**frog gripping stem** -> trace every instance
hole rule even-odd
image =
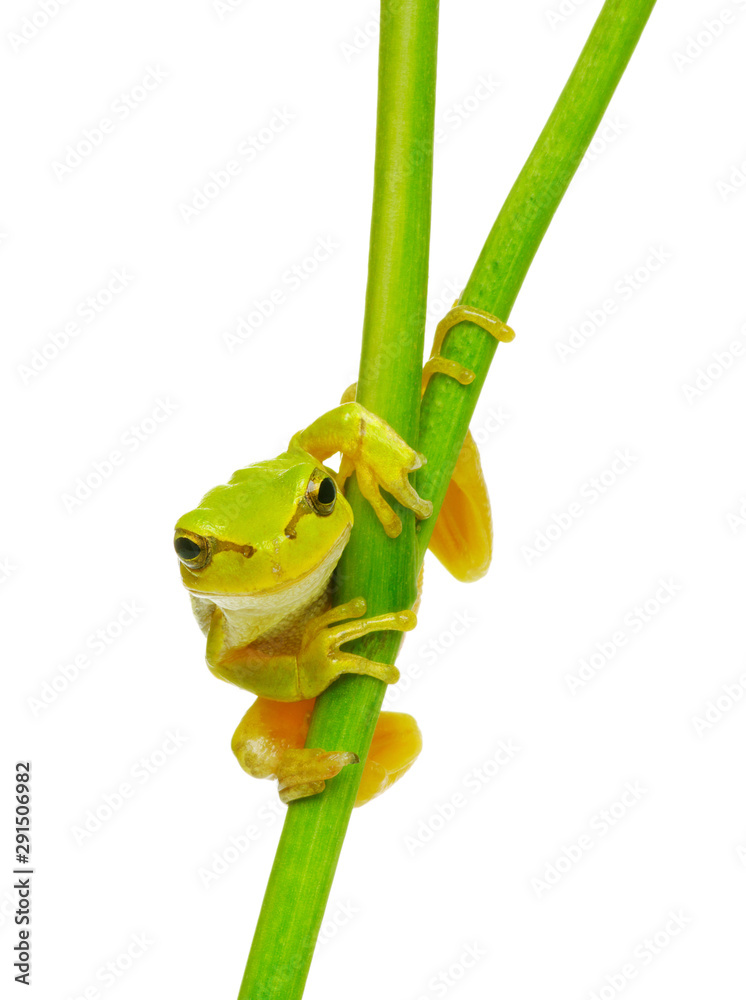
[[[442,357],[440,353],[446,336],[454,326],[464,321],[472,322],[499,341],[507,343],[515,338],[514,330],[497,317],[477,307],[459,304],[455,302],[454,306],[438,324],[436,331],[430,358],[423,368],[422,387],[424,391],[432,374],[439,373],[455,378],[462,386],[472,382],[475,376],[474,372],[455,361]]]
[[[416,481],[437,519],[483,381],[492,359],[494,345],[463,327],[446,342],[460,359],[468,359],[473,371],[440,354],[449,331],[462,322],[473,322],[496,340],[513,340],[512,333],[499,318],[474,307],[454,308],[439,326],[424,380],[436,372],[448,374],[469,388],[461,392],[448,378],[430,381],[420,412],[419,385],[427,299],[438,16],[437,2],[383,0],[380,27],[379,91],[373,207],[358,398],[361,406],[378,415],[429,459]],[[578,62],[497,218],[467,284],[464,297],[508,316],[547,228],[600,123],[656,0],[606,0]],[[290,803],[239,993],[239,1000],[300,1000],[363,770],[354,764],[344,767],[323,792]],[[365,594],[375,615],[409,603],[416,571],[435,527],[435,520],[424,521],[416,536],[412,516],[403,517],[401,536],[394,546],[387,544],[356,483],[346,497],[356,518],[355,528],[341,558],[336,579],[340,604]],[[309,746],[354,753],[366,761],[384,696],[384,685],[372,677],[344,676],[322,693],[315,704],[307,736]],[[377,661],[393,664],[401,636],[383,633],[375,644]],[[411,461],[390,479],[397,481],[417,466]],[[362,656],[370,651],[366,643],[354,650]],[[389,515],[387,535],[397,525]]]

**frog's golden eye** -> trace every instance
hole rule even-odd
[[[335,481],[330,476],[326,476],[318,481],[312,479],[309,483],[306,496],[314,509],[319,515],[326,516],[331,514],[334,509],[337,493],[337,489]]]
[[[211,551],[208,539],[194,533],[177,532],[174,541],[174,548],[178,557],[184,565],[193,570],[205,568],[210,559]]]

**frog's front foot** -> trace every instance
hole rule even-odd
[[[390,684],[399,681],[399,670],[393,665],[371,660],[339,649],[342,645],[376,631],[409,631],[416,626],[416,614],[408,610],[383,614],[369,618],[360,618],[366,612],[366,600],[361,597],[335,607],[315,618],[306,626],[298,659],[301,694],[305,697],[312,697],[324,690],[340,675],[347,673],[369,675]]]
[[[432,503],[421,498],[407,479],[410,473],[421,467],[425,460],[424,456],[409,446],[389,424],[356,402],[351,400],[324,415],[303,431],[295,435],[291,443],[322,459],[336,452],[341,452],[343,456],[336,479],[341,489],[347,479],[354,471],[362,494],[371,505],[389,537],[397,537],[402,531],[401,520],[381,494],[381,490],[386,491],[403,506],[413,511],[418,518],[427,518],[432,512]]]
[[[342,489],[347,478],[354,472],[362,495],[369,502],[389,537],[395,538],[401,533],[402,527],[401,519],[381,494],[381,488],[391,495],[404,507],[413,511],[418,519],[424,519],[432,514],[432,503],[421,498],[408,480],[409,474],[422,466],[426,460],[424,456],[408,446],[404,440],[384,421],[365,410],[356,403],[342,404],[354,408],[352,419],[359,420],[358,449],[343,452],[338,477]]]

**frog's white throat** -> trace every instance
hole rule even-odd
[[[223,629],[224,649],[229,650],[243,647],[272,632],[282,623],[303,616],[306,611],[319,603],[328,586],[333,571],[347,542],[349,533],[345,532],[334,546],[319,564],[303,576],[261,592],[237,594],[221,594],[201,592],[189,588],[194,613],[204,633],[209,632],[215,606],[219,607],[223,613],[224,624]]]

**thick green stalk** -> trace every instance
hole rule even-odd
[[[654,6],[656,0],[607,0],[561,95],[506,200],[489,235],[459,301],[486,310],[506,321],[544,234],[599,125]],[[416,484],[419,494],[433,502],[435,511],[439,510],[498,342],[472,323],[463,323],[451,329],[441,352],[475,372],[475,380],[466,387],[443,375],[435,375],[430,381],[422,403],[419,448],[427,457],[427,464],[417,475]],[[436,518],[432,517],[418,526],[419,560],[423,559]]]
[[[438,8],[438,0],[382,0],[375,176],[363,342],[357,400],[389,422],[409,442],[417,442],[426,303],[430,226]],[[295,1000],[301,996],[360,778],[363,763],[346,767],[327,787],[324,794],[290,803],[238,1000]],[[354,509],[355,527],[336,575],[338,603],[364,594],[370,615],[412,606],[415,595],[416,543],[413,514],[399,509],[404,531],[395,541],[388,538],[353,483],[346,493]],[[310,746],[355,751],[364,762],[386,687],[374,678],[346,676],[320,697],[306,744]],[[349,647],[369,657],[394,663],[401,636],[382,632]]]
[[[375,186],[369,277],[358,399],[390,422],[410,443],[416,439],[429,226],[437,4],[426,0],[383,0]],[[650,14],[656,0],[607,0],[565,89],[497,219],[460,300],[507,318],[543,235],[598,126]],[[238,1000],[298,1000],[303,988],[360,777],[362,764],[347,767],[320,795],[290,804]],[[411,517],[403,511],[404,533],[392,543],[353,487],[350,492],[357,522],[338,574],[339,602],[361,594],[368,598],[370,614],[412,605],[415,568],[422,558],[497,343],[479,328],[463,322],[448,335],[442,352],[476,372],[474,383],[465,387],[440,374],[431,378],[421,409],[419,445],[429,464],[416,475],[418,492],[434,502],[434,516],[421,524],[415,553]],[[345,675],[317,700],[307,746],[354,750],[364,761],[383,698],[383,684],[370,678]],[[352,647],[375,659],[394,663],[399,637],[385,632]]]

